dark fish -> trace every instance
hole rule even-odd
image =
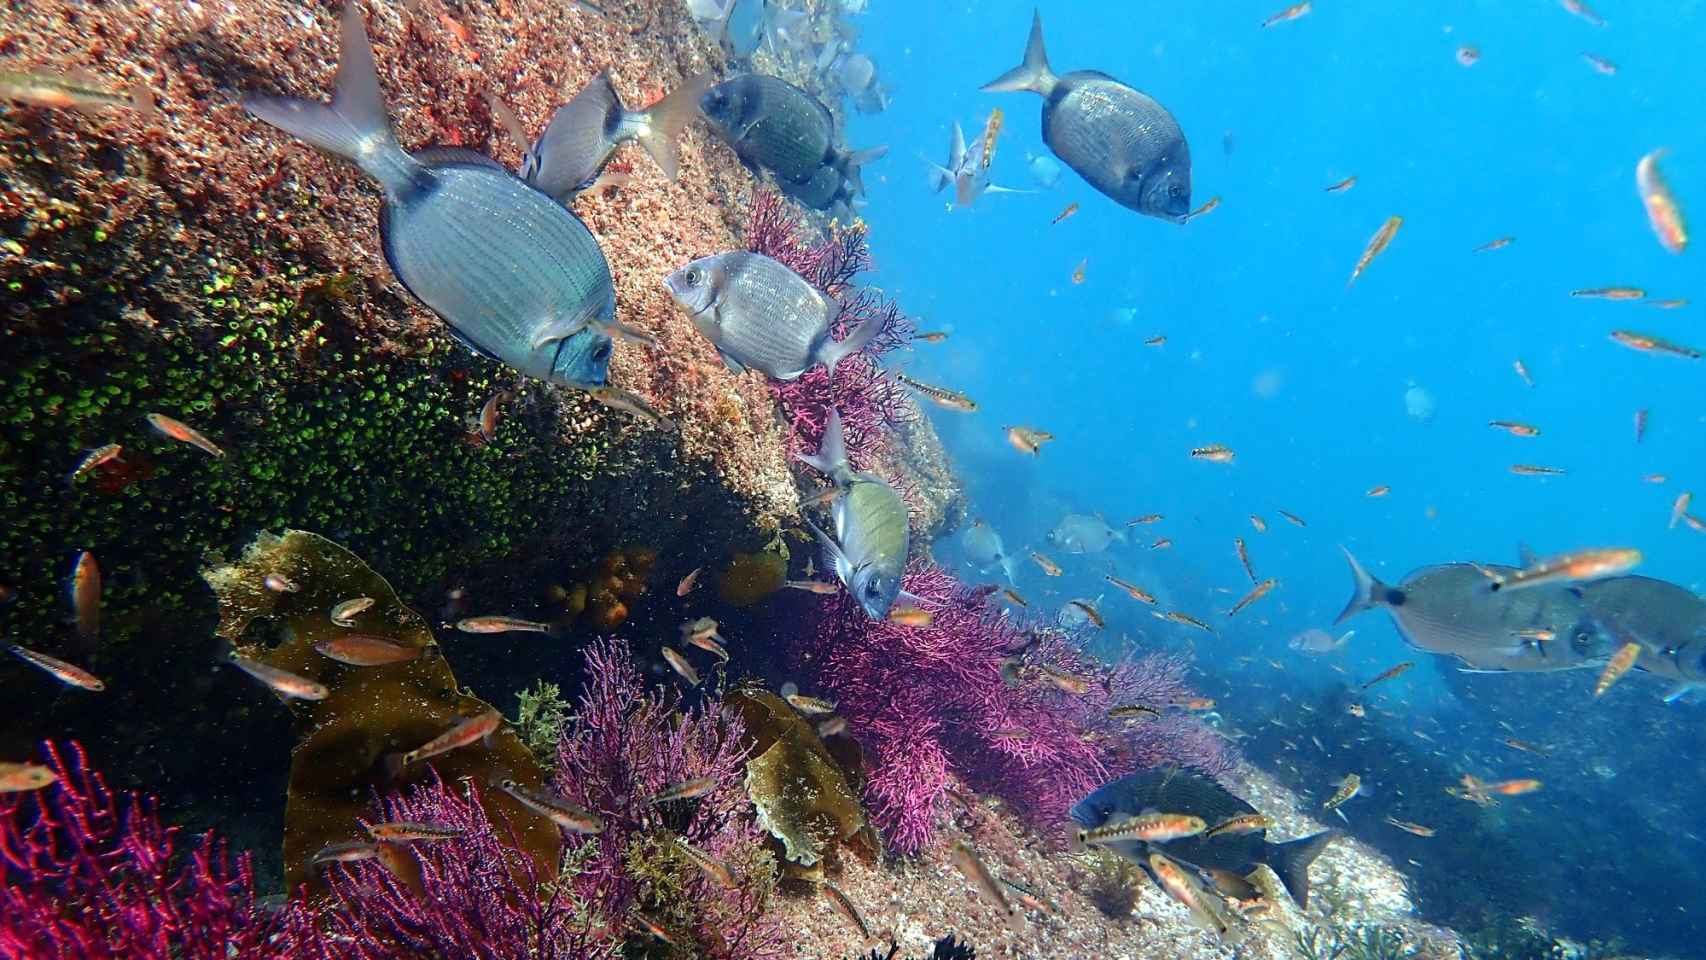
[[[1040,15],[1036,13],[1022,64],[980,88],[985,92],[1032,91],[1044,97],[1042,121],[1044,143],[1091,185],[1120,204],[1141,213],[1183,224],[1191,208],[1190,150],[1176,119],[1156,100],[1098,71],[1077,71],[1057,76],[1051,69],[1045,52]]]
[[[727,365],[738,373],[752,367],[777,380],[792,381],[820,362],[832,371],[840,360],[862,349],[875,336],[882,324],[880,318],[867,319],[840,341],[834,340],[830,331],[841,307],[785,265],[762,254],[735,251],[697,259],[671,274],[664,282],[673,297],[684,309],[697,330],[711,342]]]
[[[1664,698],[1670,703],[1706,686],[1706,601],[1682,586],[1643,576],[1621,576],[1580,586],[1589,617],[1616,642],[1638,642],[1643,649],[1635,664],[1638,669],[1669,679],[1674,685]]]
[[[1243,877],[1263,863],[1273,869],[1299,906],[1306,908],[1309,889],[1308,866],[1338,834],[1331,830],[1284,843],[1269,843],[1264,828],[1245,832],[1220,834],[1211,838],[1199,835],[1158,843],[1129,840],[1106,844],[1109,849],[1143,865],[1149,852],[1160,851],[1168,857],[1202,871],[1225,871]],[[1071,808],[1070,817],[1088,830],[1157,810],[1196,816],[1209,823],[1222,824],[1236,817],[1259,814],[1254,808],[1206,776],[1176,769],[1139,772],[1102,786]]]
[[[359,8],[351,1],[341,18],[340,63],[333,100],[325,104],[268,95],[248,95],[242,102],[248,113],[317,147],[351,160],[382,186],[386,198],[379,227],[387,260],[399,281],[446,322],[461,342],[530,376],[571,386],[603,383],[612,347],[604,328],[614,320],[615,300],[610,268],[595,237],[571,211],[481,154],[449,147],[407,154],[393,136]]]
[[[872,620],[885,620],[901,592],[901,580],[910,551],[909,514],[905,503],[885,481],[868,473],[855,473],[848,462],[840,415],[833,407],[817,454],[797,456],[802,461],[831,476],[843,494],[832,503],[835,534],[833,538],[806,520],[824,547],[826,565],[831,568]]]
[[[565,202],[594,183],[611,155],[622,142],[638,140],[668,179],[674,179],[678,166],[676,140],[696,114],[697,102],[709,84],[708,75],[691,76],[675,90],[644,111],[627,111],[607,72],[600,72],[571,100],[556,111],[543,134],[524,155],[520,177],[543,193]]]
[[[699,99],[700,108],[713,127],[748,168],[770,175],[784,192],[820,210],[850,204],[852,197],[864,192],[860,168],[886,154],[886,146],[864,151],[850,151],[836,142],[834,119],[828,108],[811,93],[775,77],[749,73],[736,75],[708,89]]]

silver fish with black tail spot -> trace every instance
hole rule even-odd
[[[711,80],[705,73],[688,78],[675,90],[644,111],[626,110],[607,72],[601,72],[566,104],[557,110],[541,136],[525,154],[519,176],[540,191],[565,203],[578,193],[592,186],[617,146],[633,139],[643,146],[667,178],[674,179],[678,169],[677,138],[697,113],[697,103]]]
[[[1016,575],[1019,559],[1006,552],[1000,535],[983,519],[979,518],[961,534],[961,544],[969,560],[982,573],[987,573],[992,567],[999,566],[1010,584],[1016,586]]]
[[[1112,529],[1102,517],[1082,514],[1066,514],[1045,537],[1049,543],[1069,553],[1078,554],[1100,553],[1108,549],[1111,543],[1117,541],[1123,543],[1127,541],[1125,531]]]
[[[831,476],[842,493],[831,506],[835,530],[834,538],[806,520],[824,547],[826,562],[872,620],[884,620],[902,592],[901,583],[909,552],[909,518],[906,504],[883,479],[853,470],[848,460],[839,412],[832,409],[818,452],[814,455],[797,454],[799,460]]]
[[[712,343],[728,366],[738,373],[752,367],[777,380],[793,380],[820,362],[832,371],[841,360],[865,347],[881,328],[881,317],[867,318],[843,340],[835,342],[830,331],[842,307],[785,265],[762,254],[734,251],[701,258],[672,273],[665,282],[673,298],[687,313],[696,329]]]
[[[406,153],[393,136],[359,7],[350,1],[341,17],[340,58],[334,95],[329,104],[258,94],[246,95],[242,105],[252,115],[312,145],[352,161],[384,188],[385,201],[379,226],[385,254],[394,274],[418,299],[444,319],[458,339],[476,351],[541,380],[572,385],[603,384],[612,347],[604,330],[614,322],[615,298],[610,268],[595,237],[571,211],[480,153],[449,147]]]
[[[1190,150],[1177,120],[1159,102],[1099,71],[1076,71],[1057,76],[1050,67],[1044,46],[1040,13],[1036,13],[1022,64],[980,88],[985,92],[1030,91],[1043,96],[1042,131],[1045,144],[1093,187],[1129,209],[1182,224],[1191,210]]]

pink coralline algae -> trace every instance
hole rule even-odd
[[[833,372],[818,365],[793,381],[771,383],[772,394],[788,427],[788,452],[815,451],[831,409],[840,410],[854,467],[867,468],[869,454],[886,441],[886,430],[910,415],[903,387],[886,376],[878,362],[881,356],[911,341],[914,326],[895,304],[874,290],[854,288],[853,278],[872,266],[864,225],[834,226],[815,243],[801,239],[799,222],[776,194],[760,191],[754,197],[746,236],[748,249],[781,261],[842,305],[831,335],[840,340],[863,322],[881,323],[881,330],[864,350],[843,360]]]
[[[207,835],[186,854],[180,847],[177,828],[162,826],[152,801],[112,791],[100,775],[91,771],[80,745],[59,746],[45,744],[46,765],[58,775],[58,783],[35,793],[0,797],[0,957],[36,960],[219,960],[283,956],[270,939],[276,923],[257,910],[248,858],[230,856],[222,843]]]
[[[1128,659],[1110,667],[1084,653],[1059,631],[1027,630],[1005,618],[989,604],[986,592],[972,591],[939,567],[916,562],[904,577],[904,588],[922,599],[934,618],[926,628],[872,620],[844,593],[822,600],[814,629],[801,632],[796,660],[818,664],[818,683],[841,705],[852,733],[861,740],[872,762],[865,797],[872,818],[896,852],[914,854],[928,843],[951,772],[978,790],[1000,796],[1037,829],[1050,830],[1063,821],[1069,806],[1100,784],[1138,768],[1176,762],[1216,776],[1231,768],[1232,754],[1215,734],[1187,716],[1131,722],[1108,718],[1111,707],[1138,703],[1163,711],[1189,697],[1182,662],[1162,656]]]
[[[692,903],[692,930],[671,930],[672,937],[692,941],[701,957],[758,960],[783,956],[783,932],[762,911],[770,885],[769,864],[758,857],[763,839],[752,815],[742,781],[746,750],[740,719],[714,700],[684,711],[676,693],[648,690],[624,643],[607,640],[594,643],[586,651],[586,684],[573,719],[563,728],[554,786],[563,797],[603,817],[605,824],[570,884],[598,914],[617,924],[638,910],[667,928],[669,920],[652,912],[658,891],[647,889],[647,879],[630,868],[636,841],[678,837],[717,858],[752,867],[737,871],[737,887],[727,889],[695,870],[684,899]],[[655,804],[651,800],[667,787],[700,778],[710,778],[715,786],[698,800]]]

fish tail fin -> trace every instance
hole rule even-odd
[[[1348,549],[1341,547],[1349,564],[1355,583],[1353,596],[1333,623],[1337,625],[1362,612],[1383,605],[1386,601],[1385,596],[1390,588],[1368,573],[1353,556]]]
[[[1270,845],[1268,851],[1268,864],[1274,871],[1299,907],[1306,910],[1310,886],[1308,867],[1341,832],[1330,829],[1307,837],[1282,843]]]
[[[853,565],[837,542],[808,518],[802,520],[819,541],[823,551],[824,563],[845,585],[853,573]]]
[[[885,325],[885,316],[879,315],[867,317],[842,340],[825,342],[820,351],[820,357],[825,366],[832,374],[839,362],[849,356],[859,352],[869,345]]]
[[[933,193],[939,193],[954,179],[951,171],[924,157],[930,168],[929,180]]]
[[[674,90],[648,108],[648,121],[642,125],[638,137],[641,144],[668,179],[674,180],[679,168],[678,139],[690,122],[698,115],[700,98],[711,83],[712,75],[708,72],[701,72],[687,78]]]
[[[999,563],[1010,585],[1016,587],[1016,574],[1019,562],[1017,558],[1011,555],[1003,554],[1000,558]]]
[[[843,477],[850,476],[851,472],[845,445],[843,424],[838,411],[832,408],[816,454],[796,453],[795,458],[833,478],[838,485],[844,485]]]
[[[1034,11],[1033,23],[1022,63],[981,87],[982,92],[1033,91],[1047,98],[1054,90],[1059,78],[1051,70],[1046,54],[1039,11]]]
[[[248,95],[241,103],[249,114],[312,145],[355,162],[365,173],[379,181],[393,197],[406,192],[420,171],[420,163],[403,151],[395,139],[379,84],[372,50],[358,4],[352,0],[345,5],[340,22],[340,56],[333,97],[329,105],[273,95]]]
[[[849,185],[853,194],[862,196],[865,192],[861,170],[863,166],[872,163],[886,155],[889,149],[886,144],[871,148],[846,152],[840,157],[839,169]]]

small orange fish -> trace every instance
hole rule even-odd
[[[1227,617],[1234,617],[1245,608],[1271,591],[1277,584],[1277,579],[1269,578],[1258,583],[1228,611]]]
[[[1175,611],[1169,611],[1159,615],[1164,619],[1174,623],[1190,626],[1212,634],[1213,630],[1204,622],[1190,615]],[[1199,709],[1196,707],[1191,707],[1187,705],[1187,709]],[[1213,701],[1208,701],[1211,706]],[[1200,709],[1208,709],[1207,706]]]
[[[1667,354],[1693,360],[1699,360],[1702,355],[1700,351],[1693,348],[1671,342],[1655,336],[1631,331],[1620,330],[1612,332],[1611,339],[1630,348],[1644,352]]]
[[[702,568],[695,568],[680,581],[677,588],[676,593],[678,597],[685,597],[692,592],[696,585],[697,580]]]
[[[1259,533],[1263,533],[1267,532],[1267,523],[1258,515],[1252,514],[1248,517],[1254,529]]]
[[[1662,484],[1666,482],[1667,476],[1661,473],[1652,473],[1641,478],[1646,482],[1654,484]]]
[[[1630,642],[1623,645],[1608,661],[1596,684],[1594,691],[1595,698],[1601,696],[1634,667],[1642,648],[1639,643]]]
[[[1386,822],[1395,827],[1416,836],[1426,838],[1436,836],[1436,830],[1414,823],[1387,817]]]
[[[1172,546],[1173,541],[1170,538],[1162,537],[1153,542],[1150,546],[1150,549],[1155,550],[1166,549]]]
[[[32,763],[0,762],[0,794],[24,792],[43,788],[57,781],[58,775],[50,768]]]
[[[1534,382],[1522,360],[1518,359],[1513,362],[1513,368],[1517,374],[1530,389],[1534,386]]]
[[[370,837],[376,841],[396,843],[417,841],[450,839],[461,836],[463,832],[461,828],[439,824],[407,821],[396,821],[374,824],[367,828]]]
[[[1535,437],[1540,435],[1540,430],[1533,426],[1518,422],[1498,420],[1489,421],[1489,427],[1504,430],[1516,436],[1523,437]]]
[[[46,672],[62,683],[93,692],[99,692],[105,689],[104,682],[87,671],[72,664],[13,643],[7,645],[7,649],[21,659]]]
[[[1384,497],[1390,493],[1390,487],[1386,485],[1378,485],[1369,489],[1366,493],[1366,497],[1373,498]]]
[[[1079,209],[1079,204],[1076,202],[1071,202],[1051,221],[1051,225],[1058,224],[1074,215]]]
[[[1154,596],[1136,585],[1120,579],[1111,575],[1106,575],[1105,579],[1123,591],[1136,600],[1153,605],[1157,602]]]
[[[102,581],[100,570],[92,552],[85,551],[79,555],[72,575],[70,597],[78,636],[87,643],[91,643],[98,637],[100,625]]]
[[[1583,19],[1593,26],[1605,27],[1605,20],[1580,0],[1561,0],[1562,7],[1567,11]]]
[[[1010,588],[1004,588],[1001,592],[1003,598],[1021,608],[1028,608],[1028,602],[1019,594],[1014,590]]]
[[[1164,515],[1156,513],[1144,515],[1127,522],[1128,527],[1156,522],[1160,521],[1164,519]]]
[[[986,121],[985,127],[980,139],[983,148],[980,160],[980,166],[987,171],[991,166],[998,138],[1004,122],[1004,112],[998,107],[993,109]]]
[[[1357,182],[1357,177],[1353,175],[1343,180],[1324,188],[1324,192],[1335,193],[1340,193],[1352,189]]]
[[[1661,148],[1645,155],[1637,165],[1636,178],[1638,191],[1647,212],[1650,225],[1661,246],[1672,254],[1680,254],[1686,249],[1688,237],[1681,211],[1658,167],[1658,161],[1665,151]]]
[[[933,623],[934,616],[930,611],[915,607],[895,607],[889,613],[888,620],[899,625],[917,628],[930,627]]]
[[[661,650],[662,655],[672,669],[693,687],[697,687],[700,682],[699,674],[681,653],[668,646],[663,646]]]
[[[1639,288],[1618,286],[1600,288],[1590,288],[1571,291],[1570,296],[1577,298],[1617,300],[1624,301],[1642,299],[1645,295],[1645,291]]]
[[[1476,247],[1473,252],[1478,253],[1493,251],[1504,248],[1513,243],[1515,238],[1512,236],[1505,236],[1493,240]]]
[[[1307,15],[1311,10],[1311,2],[1306,1],[1288,7],[1272,15],[1262,22],[1261,28],[1265,29],[1281,23],[1292,21]]]
[[[421,656],[424,648],[398,644],[381,637],[350,632],[314,643],[315,650],[330,659],[352,666],[380,666],[413,661]]]
[[[1078,608],[1090,622],[1100,629],[1105,628],[1105,621],[1099,612],[1090,603],[1080,600],[1070,600],[1068,605]]]
[[[1415,666],[1415,661],[1404,661],[1384,671],[1362,685],[1360,689],[1366,690],[1384,681],[1392,679],[1401,675]]]
[[[1688,527],[1694,531],[1706,533],[1706,520],[1691,514],[1685,514],[1682,519]]]
[[[1149,338],[1144,341],[1144,345],[1156,347],[1163,346],[1167,341],[1166,335],[1157,335]]]
[[[1615,75],[1617,71],[1616,63],[1590,53],[1584,52],[1581,57],[1597,72],[1603,75]]]
[[[1081,284],[1085,281],[1087,266],[1087,257],[1076,266],[1071,276],[1071,282],[1076,285]]]
[[[105,464],[118,459],[122,456],[123,450],[121,445],[115,443],[102,446],[88,453],[77,465],[67,477],[67,483],[73,483],[81,477]]]
[[[1691,491],[1683,491],[1674,500],[1668,525],[1668,529],[1674,529],[1678,522],[1688,511],[1691,503],[1692,495]]]
[[[419,747],[400,755],[400,766],[405,768],[416,762],[434,757],[472,744],[493,734],[503,723],[503,716],[496,709],[488,709],[471,717],[460,718],[450,729]]]
[[[1677,309],[1688,305],[1690,301],[1683,298],[1672,298],[1670,299],[1650,299],[1642,301],[1647,305],[1662,309]]]
[[[145,418],[149,425],[160,434],[173,440],[194,446],[216,458],[224,458],[224,451],[199,432],[179,421],[159,413],[148,413]]]
[[[323,684],[239,654],[234,651],[225,657],[230,663],[270,688],[274,693],[283,698],[316,701],[325,699],[330,693],[329,689]]]
[[[1062,575],[1062,568],[1048,557],[1037,551],[1030,551],[1030,556],[1048,577],[1058,577]]]
[[[1256,583],[1258,579],[1255,574],[1247,550],[1245,542],[1242,538],[1234,538],[1236,553],[1247,575],[1252,583]]]
[[[115,108],[125,108],[135,111],[145,119],[152,119],[156,110],[155,101],[151,91],[141,86],[129,91],[106,89],[77,71],[65,75],[43,72],[24,72],[0,70],[0,99],[7,99],[28,105],[56,109],[70,109],[89,114]]]
[[[1455,55],[1458,63],[1465,67],[1471,67],[1477,63],[1481,57],[1479,50],[1475,46],[1465,45],[1458,48]]]
[[[1187,215],[1186,219],[1187,221],[1203,216],[1217,208],[1221,202],[1221,198],[1217,195],[1208,200],[1198,208]]]
[[[499,405],[505,397],[503,390],[491,396],[484,404],[479,414],[478,425],[479,435],[484,442],[491,443],[495,438],[499,413]]]
[[[1517,779],[1483,785],[1486,792],[1503,796],[1517,796],[1535,792],[1541,789],[1543,783],[1537,779]]]
[[[1053,434],[1026,426],[1007,426],[1005,430],[1009,442],[1013,447],[1021,452],[1030,454],[1034,456],[1038,455],[1043,444],[1056,438]]]
[[[1648,418],[1648,410],[1644,408],[1636,411],[1634,416],[1635,438],[1637,444],[1642,443],[1646,429]]]
[[[1307,527],[1306,522],[1298,516],[1283,510],[1276,510],[1276,512],[1289,522],[1298,527],[1303,528]]]
[[[1076,695],[1083,695],[1089,692],[1090,686],[1089,682],[1082,677],[1058,667],[1046,665],[1042,669],[1044,674],[1054,686],[1064,692]]]
[[[1540,465],[1526,464],[1513,464],[1510,469],[1513,474],[1524,476],[1532,476],[1547,477],[1562,476],[1567,474],[1566,469]]]
[[[1192,458],[1209,462],[1220,463],[1231,463],[1235,458],[1236,454],[1232,449],[1222,444],[1217,443],[1202,447],[1194,448],[1189,452]]]
[[[790,580],[785,582],[784,586],[788,588],[797,589],[820,595],[830,595],[835,593],[840,589],[836,583],[813,580]]]
[[[949,338],[949,334],[944,331],[934,331],[930,332],[915,333],[913,340],[935,344],[944,342]]]
[[[1353,285],[1375,258],[1381,254],[1389,245],[1403,223],[1402,217],[1393,216],[1388,218],[1371,239],[1358,261],[1348,282],[1347,287]]]
[[[1182,700],[1176,705],[1183,709],[1194,712],[1204,712],[1214,709],[1216,702],[1213,698],[1199,697]]]

